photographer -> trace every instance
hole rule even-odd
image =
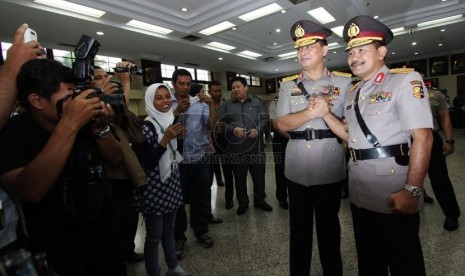
[[[19,104],[26,110],[23,114],[13,117],[4,133],[0,145],[0,155],[10,157],[0,160],[0,181],[9,188],[22,200],[30,237],[32,250],[45,250],[51,263],[58,275],[126,275],[124,264],[118,257],[115,243],[111,238],[112,224],[113,220],[105,184],[102,178],[102,163],[114,167],[118,166],[122,161],[121,147],[110,131],[108,120],[113,114],[111,106],[103,103],[93,89],[77,92],[71,69],[56,61],[43,59],[35,59],[27,62],[22,66],[17,78]]]
[[[137,116],[128,110],[123,113],[117,114],[113,121],[114,123],[113,133],[120,142],[123,152],[123,158],[124,162],[118,167],[113,169],[105,167],[105,179],[110,183],[112,191],[112,196],[113,212],[116,218],[115,234],[119,244],[120,253],[125,262],[130,263],[140,262],[144,260],[144,254],[135,252],[135,244],[134,242],[137,231],[139,214],[134,208],[133,195],[133,186],[137,187],[146,184],[146,176],[136,156],[130,147],[129,142],[133,144],[139,144],[138,138],[133,134],[139,132],[141,141],[145,141],[142,132],[142,128],[138,129],[136,125],[132,130],[129,123],[130,120],[138,120]],[[129,70],[115,74],[121,84],[121,88],[117,83],[111,81],[113,76],[108,74],[103,68],[94,65],[92,86],[102,89],[104,94],[109,94],[118,93],[122,90],[125,97],[126,107],[129,103],[130,89],[130,74]],[[128,69],[134,65],[124,61],[116,64],[116,68],[126,68]],[[137,172],[131,175],[131,170]]]

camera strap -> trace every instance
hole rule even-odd
[[[355,114],[357,119],[357,121],[361,129],[368,141],[369,142],[376,148],[381,146],[376,136],[370,131],[361,115],[358,103],[359,103],[359,96],[362,86],[360,86],[357,91],[355,98],[354,107]]]

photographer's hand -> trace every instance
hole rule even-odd
[[[92,119],[102,114],[101,104],[101,100],[97,97],[86,98],[91,94],[96,92],[91,89],[82,92],[73,99],[68,97],[63,103],[63,112],[59,123],[64,122],[71,127],[71,130],[77,131],[82,128],[85,124],[89,123]]]
[[[186,99],[182,99],[184,100],[179,101],[177,108],[173,111],[174,116],[178,116],[177,115],[185,112],[189,109],[190,105],[190,102],[188,98]]]

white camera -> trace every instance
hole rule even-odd
[[[24,36],[24,43],[26,43],[32,40],[38,41],[37,37],[37,33],[33,29],[29,28],[25,31]]]

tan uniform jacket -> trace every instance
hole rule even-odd
[[[303,139],[298,140],[290,139],[286,148],[285,171],[286,177],[292,181],[306,186],[332,183],[340,181],[344,179],[346,174],[345,163],[345,157],[343,148],[336,138],[327,138],[307,141]],[[303,73],[296,82],[302,82],[309,94],[313,94],[328,95],[328,92],[332,92],[332,96],[333,110],[337,117],[341,117],[343,113],[344,96],[351,86],[351,77],[336,76],[325,68],[321,78],[315,82],[311,81]],[[305,109],[309,103],[294,81],[281,82],[277,111],[277,117],[301,111]],[[309,121],[297,128],[295,131],[301,131],[307,128],[322,129],[329,129],[321,118],[317,118]]]
[[[368,82],[362,82],[346,96],[345,111],[349,134],[348,147],[356,149],[374,148],[368,141],[360,128],[355,115],[354,106],[356,91],[361,87],[359,99],[359,106],[361,114],[368,128],[375,135],[382,146],[387,146],[411,142],[410,129],[433,128],[432,118],[427,90],[420,75],[416,72],[404,73],[390,73],[388,67],[384,66]],[[363,160],[356,163],[349,161],[349,193],[352,201],[356,206],[381,213],[392,213],[392,208],[388,206],[388,200],[390,195],[404,187],[409,167],[397,164],[392,156],[388,158]],[[420,203],[424,202],[421,198]]]

